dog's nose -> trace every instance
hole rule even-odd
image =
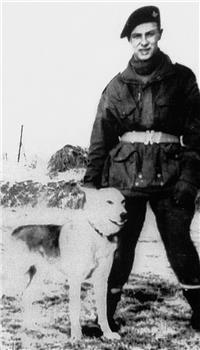
[[[126,220],[127,218],[127,213],[126,212],[122,212],[120,215],[121,220],[122,222]]]

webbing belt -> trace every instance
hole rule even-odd
[[[143,143],[146,145],[156,143],[181,143],[181,138],[177,137],[177,136],[161,132],[159,132],[152,130],[148,130],[144,132],[142,131],[133,131],[124,133],[119,139],[121,140],[119,141],[134,143],[136,142]]]

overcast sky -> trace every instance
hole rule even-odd
[[[15,1],[3,1],[2,8],[2,68],[3,78],[2,82],[3,142],[3,151],[8,153],[8,157],[17,156],[21,124],[24,125],[23,145],[27,156],[31,154],[50,155],[66,144],[80,145],[85,147],[89,146],[89,140],[98,102],[102,91],[109,81],[120,71],[124,70],[132,54],[130,46],[126,39],[120,39],[120,33],[129,15],[138,7],[150,4],[159,6],[161,13],[161,21],[164,31],[160,45],[161,49],[169,55],[173,61],[177,61],[190,67],[199,79],[199,13],[198,2],[187,1],[166,2],[162,1],[140,2],[110,2],[24,1]]]

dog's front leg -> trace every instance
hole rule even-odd
[[[69,286],[69,312],[71,327],[71,336],[70,340],[73,342],[79,340],[80,340],[82,334],[81,330],[80,321],[80,316],[81,302],[80,298],[81,284],[81,279],[75,275],[68,278]]]
[[[96,304],[98,319],[102,331],[104,336],[109,339],[115,339],[119,340],[121,338],[119,334],[115,332],[112,332],[112,331],[109,326],[107,318],[107,293],[108,271],[108,265],[106,261],[101,264],[101,270],[96,272],[94,278],[94,290],[95,294]]]

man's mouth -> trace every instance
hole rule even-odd
[[[144,55],[148,54],[150,50],[151,49],[140,49],[140,53]]]

